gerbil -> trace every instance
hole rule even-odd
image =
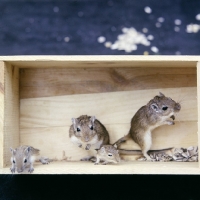
[[[104,161],[103,162],[102,164],[104,165],[108,163],[116,163],[120,162],[120,158],[118,150],[112,145],[103,145],[99,150],[98,148],[97,153],[95,165],[99,164],[100,161]]]
[[[128,134],[117,141],[115,144],[119,145],[123,142],[130,138],[134,140],[140,147],[144,156],[148,159],[146,160],[151,160],[150,156],[146,153],[148,152],[150,148],[152,143],[152,139],[151,132],[156,128],[162,125],[173,125],[175,124],[173,120],[175,119],[174,113],[179,112],[181,108],[181,105],[170,98],[165,96],[165,95],[161,93],[157,96],[156,96],[147,103],[147,105],[141,107],[136,113],[133,117],[131,121],[131,126]],[[172,118],[172,120],[169,119]]]
[[[39,154],[40,149],[36,149],[31,146],[24,145],[15,149],[11,148],[10,149],[12,153],[11,160],[12,165],[10,169],[12,173],[15,173],[15,169],[18,173],[24,172],[22,171],[26,170],[24,169],[29,167],[28,172],[32,173],[34,171],[33,164],[36,158]],[[40,157],[40,162],[43,164],[48,164],[49,161],[51,161],[47,158]]]
[[[108,132],[104,126],[104,125],[93,116],[81,115],[80,117],[76,118],[72,118],[72,123],[74,123],[70,126],[69,133],[70,140],[79,147],[83,147],[85,150],[96,149],[100,149],[101,146],[107,144],[109,144],[109,136]],[[85,159],[81,159],[84,160],[88,160],[92,157],[90,156]]]

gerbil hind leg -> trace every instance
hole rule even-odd
[[[97,158],[94,156],[85,156],[87,157],[83,157],[83,158],[79,160],[84,161],[89,161],[94,158]]]
[[[151,158],[147,153],[150,149],[151,148],[152,140],[151,136],[151,132],[147,132],[144,137],[145,138],[141,138],[140,144],[143,144],[139,146],[141,146],[141,148],[142,152],[144,156],[145,156],[148,161],[152,160],[151,159]]]
[[[49,164],[52,160],[46,157],[42,157],[38,160],[43,164]]]
[[[100,161],[100,159],[98,155],[97,154],[95,165],[98,165]]]
[[[144,148],[143,150],[142,148],[142,152],[144,156],[145,156],[148,161],[151,161],[151,158],[147,153],[149,149],[148,150]]]
[[[103,164],[101,165],[105,165],[109,162],[105,161],[101,163]]]

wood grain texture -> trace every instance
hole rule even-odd
[[[118,164],[98,165],[94,165],[93,163],[89,162],[70,162],[63,161],[61,162],[53,162],[48,165],[43,165],[39,163],[34,165],[34,170],[33,174],[30,174],[26,172],[24,172],[30,175],[30,176],[36,174],[195,174],[200,174],[200,170],[198,167],[198,163],[196,162],[146,162],[126,161],[122,161],[122,162]],[[8,167],[6,168],[0,168],[0,174],[10,174],[10,171]]]
[[[19,139],[20,141],[19,132],[19,69],[7,63],[5,63],[5,98],[4,107],[5,105],[4,112],[4,137],[3,144],[4,142],[3,153],[3,157],[4,155],[3,162],[3,166],[5,166],[9,163],[10,163],[11,152],[10,151],[10,147],[15,147],[19,145]]]
[[[63,160],[63,150],[68,160],[77,161],[85,156],[90,155],[95,155],[96,151],[86,151],[80,148],[73,144],[69,139],[69,133],[68,135],[69,126],[59,127],[37,128],[29,128],[20,130],[20,144],[23,145],[29,144],[30,145],[41,150],[41,155],[54,159]],[[153,144],[151,149],[159,149],[173,147],[179,148],[184,147],[186,148],[193,145],[197,146],[197,122],[176,122],[176,125],[172,126],[167,126],[160,127],[154,130],[152,136],[153,140]],[[117,125],[106,125],[107,130],[110,134],[111,143],[113,143],[126,134],[130,128],[130,124]],[[131,150],[132,149],[140,149],[138,145],[131,140],[130,140],[123,144],[120,148]],[[134,160],[135,156],[130,155],[131,159]]]
[[[196,64],[199,60],[199,56],[142,56],[126,56],[114,55],[110,56],[106,55],[91,56],[87,56],[82,56],[0,56],[0,60],[3,60],[15,66],[22,68],[38,68],[48,67],[46,68],[53,67],[108,67],[196,67]]]
[[[104,173],[151,174],[199,174],[198,163],[155,163],[147,163],[129,162],[121,163],[115,170],[113,165],[107,167],[90,165],[92,163],[73,162],[68,162],[73,160],[78,160],[88,153],[75,146],[69,141],[68,134],[68,129],[71,123],[71,117],[77,117],[82,114],[94,114],[106,126],[110,133],[111,137],[111,142],[126,134],[129,128],[130,120],[135,112],[150,99],[160,91],[176,100],[181,100],[182,104],[182,110],[176,118],[176,126],[166,126],[160,127],[154,131],[153,136],[154,144],[151,148],[168,147],[174,144],[176,147],[183,146],[196,145],[198,141],[197,138],[197,91],[196,64],[200,57],[198,56],[2,56],[0,60],[5,61],[5,83],[4,87],[5,97],[4,108],[5,112],[3,117],[4,121],[3,148],[3,166],[10,166],[10,155],[9,146],[15,147],[21,144],[29,144],[41,149],[41,155],[48,156],[51,158],[64,159],[68,161],[55,162],[48,166],[38,165],[37,169],[37,173],[41,174],[45,173],[72,173],[76,174],[89,173],[100,174]],[[138,147],[132,141],[128,141],[124,148]],[[20,96],[21,100],[20,117],[19,116],[19,78],[20,80]],[[0,168],[0,173],[10,173],[8,167],[4,168]],[[18,72],[18,68],[20,68],[20,79]],[[3,87],[0,85],[0,95]],[[19,121],[20,123],[20,135],[19,132]],[[127,158],[129,161],[133,158]]]
[[[40,69],[20,69],[20,99],[41,97],[58,96],[63,95],[80,94],[101,93],[108,92],[125,91],[140,90],[162,88],[193,87],[196,87],[197,83],[196,72],[196,68],[184,68],[184,71],[181,67],[169,68],[143,67],[129,68],[131,67],[111,68],[105,67],[103,68],[95,67],[93,68],[52,68]]]
[[[198,147],[200,147],[200,61],[197,63],[197,97],[198,111]],[[198,150],[199,156],[200,154],[200,148]],[[200,162],[199,164],[199,169],[200,167]]]
[[[70,142],[68,135],[69,126],[71,125],[71,118],[80,116],[82,114],[95,115],[106,127],[110,134],[112,144],[121,137],[127,134],[130,127],[130,121],[136,111],[145,104],[160,91],[169,96],[175,100],[182,99],[182,108],[180,114],[176,115],[176,126],[162,126],[155,130],[153,134],[153,142],[152,149],[160,149],[170,147],[187,147],[193,145],[197,145],[197,101],[196,97],[197,93],[195,86],[188,88],[175,88],[148,90],[117,92],[80,95],[72,95],[27,99],[22,99],[20,102],[20,144],[28,144],[40,149],[43,155],[53,158],[62,159],[62,154],[64,150],[67,157],[71,160],[78,160],[88,153],[77,147]],[[137,145],[132,141],[129,141],[122,147],[126,149],[139,149]]]
[[[3,148],[4,144],[3,141],[4,125],[4,68],[5,70],[4,62],[0,61],[0,166],[3,167]]]

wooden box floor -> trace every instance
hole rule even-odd
[[[79,162],[57,161],[51,163],[47,165],[43,165],[39,163],[34,163],[34,170],[33,174],[200,174],[200,169],[198,166],[198,162],[150,162],[128,161],[123,161],[118,164],[98,165],[94,165],[94,163],[88,162]],[[11,174],[10,170],[10,166],[5,168],[0,168],[0,174]],[[29,173],[24,172],[28,175]]]

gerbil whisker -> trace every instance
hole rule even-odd
[[[175,113],[176,121],[177,122],[182,126],[186,127],[186,126],[183,121],[182,122],[179,118],[180,113]]]
[[[186,101],[187,101],[186,98],[188,95],[187,93],[186,95],[184,95],[180,100],[178,97],[177,103],[181,104]]]

